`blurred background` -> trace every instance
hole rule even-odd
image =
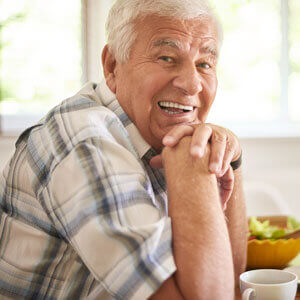
[[[300,216],[300,198],[298,190],[300,183],[300,9],[300,0],[211,0],[224,28],[224,39],[218,69],[219,87],[215,103],[208,121],[228,127],[240,137],[243,149],[245,186],[249,215],[287,213]],[[53,0],[49,1],[31,0],[0,0],[0,169],[2,169],[12,153],[17,135],[24,129],[39,119],[52,107],[67,97],[75,94],[86,81],[98,81],[102,78],[101,59],[101,51],[105,43],[105,19],[113,0]]]

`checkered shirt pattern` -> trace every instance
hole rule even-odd
[[[143,139],[104,82],[97,84],[88,83],[74,96],[64,101],[49,112],[39,123],[23,132],[16,144],[15,152],[0,176],[0,299],[98,299],[141,300],[146,299],[155,292],[164,281],[176,271],[172,250],[171,221],[167,213],[167,199],[165,182],[163,171],[150,168],[149,161],[156,153]]]

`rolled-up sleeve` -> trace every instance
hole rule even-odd
[[[95,278],[116,299],[146,299],[155,292],[164,281],[173,274],[176,269],[172,252],[172,235],[170,218],[162,213],[156,203],[154,194],[149,187],[149,180],[142,165],[134,155],[119,144],[108,139],[90,138],[77,144],[63,160],[57,164],[52,172],[50,180],[41,196],[48,207],[49,213],[56,227],[61,234],[74,248]]]

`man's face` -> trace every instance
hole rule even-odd
[[[216,69],[218,50],[217,32],[215,24],[210,18],[204,16],[201,20],[197,19],[182,21],[169,18],[154,16],[148,16],[142,20],[136,23],[137,38],[131,49],[129,60],[124,63],[116,62],[113,79],[114,84],[112,89],[123,109],[136,126],[143,137],[151,146],[160,151],[162,147],[162,138],[175,126],[182,124],[197,124],[205,122],[209,111],[215,97],[217,86]]]

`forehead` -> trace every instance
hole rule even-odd
[[[179,20],[174,18],[155,16],[157,15],[151,15],[137,21],[135,27],[137,34],[137,41],[146,45],[148,49],[160,46],[182,47],[183,44],[194,44],[199,47],[208,48],[215,48],[217,52],[218,40],[217,27],[214,21],[208,16],[204,16],[200,18],[184,20]]]

